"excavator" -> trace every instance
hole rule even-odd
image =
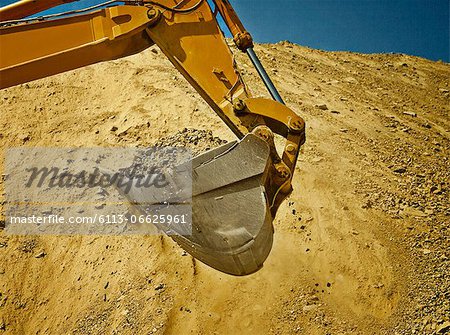
[[[176,234],[170,235],[178,244],[195,258],[221,272],[238,276],[251,274],[261,269],[272,248],[274,228],[273,221],[280,205],[292,191],[292,179],[300,149],[305,141],[305,121],[286,105],[255,53],[253,40],[228,0],[143,0],[109,1],[85,8],[40,16],[33,15],[57,6],[79,0],[22,0],[0,8],[0,90],[9,87],[100,62],[112,60],[138,53],[156,44],[173,65],[193,87],[236,136],[236,140],[192,158],[192,233],[188,235]],[[218,22],[220,15],[239,51],[247,54],[272,98],[253,97],[244,82],[232,51]],[[146,193],[136,188],[126,195],[128,203],[145,212],[138,204],[145,201]],[[274,142],[274,135],[284,138],[284,147],[279,155]]]

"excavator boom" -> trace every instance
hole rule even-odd
[[[152,45],[156,44],[178,70],[235,134],[238,140],[193,159],[193,233],[189,236],[178,235],[173,237],[178,243],[196,258],[221,271],[236,275],[245,275],[258,270],[270,252],[273,232],[272,222],[280,205],[292,190],[291,183],[300,147],[305,141],[305,124],[298,115],[286,106],[253,50],[252,38],[227,0],[213,0],[214,9],[204,0],[157,0],[125,1],[125,5],[118,5],[85,11],[77,11],[33,19],[23,18],[39,11],[70,1],[58,0],[25,0],[0,9],[0,89],[103,61],[115,59],[137,53]],[[218,13],[222,16],[231,33],[238,49],[248,54],[269,91],[273,99],[253,98],[239,72],[233,55],[217,22]],[[133,190],[125,195],[131,203],[142,203],[151,195],[139,190]],[[274,133],[287,139],[283,152],[279,156],[274,144]],[[142,213],[146,208],[137,207]],[[216,171],[224,171],[218,177]]]
[[[77,1],[80,0],[45,0],[41,1],[31,0],[21,0],[13,3],[2,8],[0,12],[0,21],[5,21],[21,19],[25,17],[33,15],[56,6]]]

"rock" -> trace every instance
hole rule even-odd
[[[438,90],[442,93],[449,93],[450,91],[447,89],[442,88]]]
[[[406,168],[404,167],[394,167],[393,170],[393,172],[401,174],[406,172]]]
[[[340,112],[335,110],[331,110],[331,113],[336,114],[340,114]]]
[[[102,209],[107,205],[105,203],[102,203],[95,205],[95,209]]]
[[[372,208],[373,204],[370,200],[369,198],[361,207],[361,208],[365,209],[369,209]]]
[[[328,108],[326,104],[319,104],[321,105],[317,105],[318,108],[322,110],[328,110]]]
[[[312,305],[307,305],[303,307],[303,311],[307,312],[310,311],[314,310],[318,308],[318,305],[316,304],[310,304]]]
[[[20,140],[25,143],[26,142],[30,140],[30,134],[28,133],[23,133],[19,135],[19,140]]]
[[[155,285],[155,290],[161,290],[165,288],[165,285],[162,283],[158,284],[156,287]]]
[[[33,257],[38,258],[42,258],[46,256],[46,253],[43,251],[42,251],[38,253]]]
[[[449,330],[450,332],[450,322],[448,321],[447,321],[442,324],[438,326],[436,330],[438,334],[444,334],[448,332]]]
[[[112,132],[114,132],[118,130],[118,127],[114,126],[112,126],[110,130]]]
[[[412,207],[406,207],[402,212],[402,214],[407,216],[414,217],[425,217],[428,215],[423,212],[419,210]]]
[[[417,117],[417,114],[413,112],[410,112],[406,111],[408,112],[403,112],[403,114],[408,115],[413,117]]]
[[[359,81],[352,77],[348,77],[343,80],[348,83],[357,84],[358,82]]]

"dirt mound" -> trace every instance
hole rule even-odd
[[[219,146],[227,143],[227,141],[223,140],[216,136],[213,136],[212,130],[204,130],[189,128],[184,128],[183,130],[179,131],[173,135],[166,136],[156,141],[154,145],[158,147],[164,146],[175,147],[185,147],[191,150],[193,155],[197,155],[201,153]]]
[[[293,182],[294,192],[281,207],[275,221],[274,247],[263,269],[251,276],[236,278],[218,272],[192,259],[168,238],[156,236],[113,237],[109,236],[0,236],[0,331],[12,334],[294,334],[442,334],[449,330],[449,232],[449,91],[450,65],[400,54],[370,55],[315,50],[284,42],[273,45],[257,45],[256,50],[288,105],[304,117],[307,125],[307,142],[302,150]],[[122,60],[96,65],[0,91],[0,136],[2,161],[8,147],[22,146],[67,147],[177,145],[187,146],[197,153],[234,139],[233,135],[158,50],[154,49]],[[248,85],[255,95],[268,95],[244,54],[237,53],[236,57]]]

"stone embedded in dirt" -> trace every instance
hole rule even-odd
[[[331,110],[331,113],[336,114],[340,114],[340,112],[335,110]]]
[[[33,257],[38,258],[42,258],[46,256],[46,253],[43,251],[42,251],[38,253]]]
[[[112,132],[114,132],[118,130],[118,127],[114,126],[112,126],[110,130]]]
[[[407,171],[405,167],[394,167],[393,170],[393,172],[401,174],[405,173]]]
[[[303,311],[307,312],[310,311],[317,309],[319,306],[316,304],[310,304],[312,305],[307,305],[303,307]]]
[[[447,321],[437,327],[436,332],[439,334],[447,334],[445,333],[450,332],[450,321]]]
[[[30,134],[28,133],[21,133],[23,134],[19,135],[19,140],[20,140],[24,143],[30,140]]]
[[[441,88],[438,90],[442,93],[449,93],[450,91],[447,89]]]
[[[165,288],[165,285],[162,283],[158,284],[155,288],[155,290],[161,290]]]
[[[348,77],[343,80],[348,83],[357,84],[358,82],[358,80],[352,77]]]
[[[368,209],[372,208],[373,204],[371,200],[369,199],[360,207],[364,209]]]
[[[438,187],[434,185],[430,187],[430,193],[434,194],[438,194],[440,190],[439,191],[439,187]]]
[[[328,108],[326,104],[319,104],[321,105],[316,105],[319,109],[324,110],[328,110]]]
[[[409,206],[407,207],[401,212],[403,216],[404,215],[412,217],[426,217],[427,215],[427,214],[418,209]]]
[[[19,250],[20,250],[25,253],[29,253],[33,252],[37,244],[36,240],[32,239],[31,240],[27,240],[23,242],[19,248]]]
[[[408,115],[412,117],[417,117],[417,114],[413,112],[409,112],[405,111],[407,112],[403,112],[403,114]]]

